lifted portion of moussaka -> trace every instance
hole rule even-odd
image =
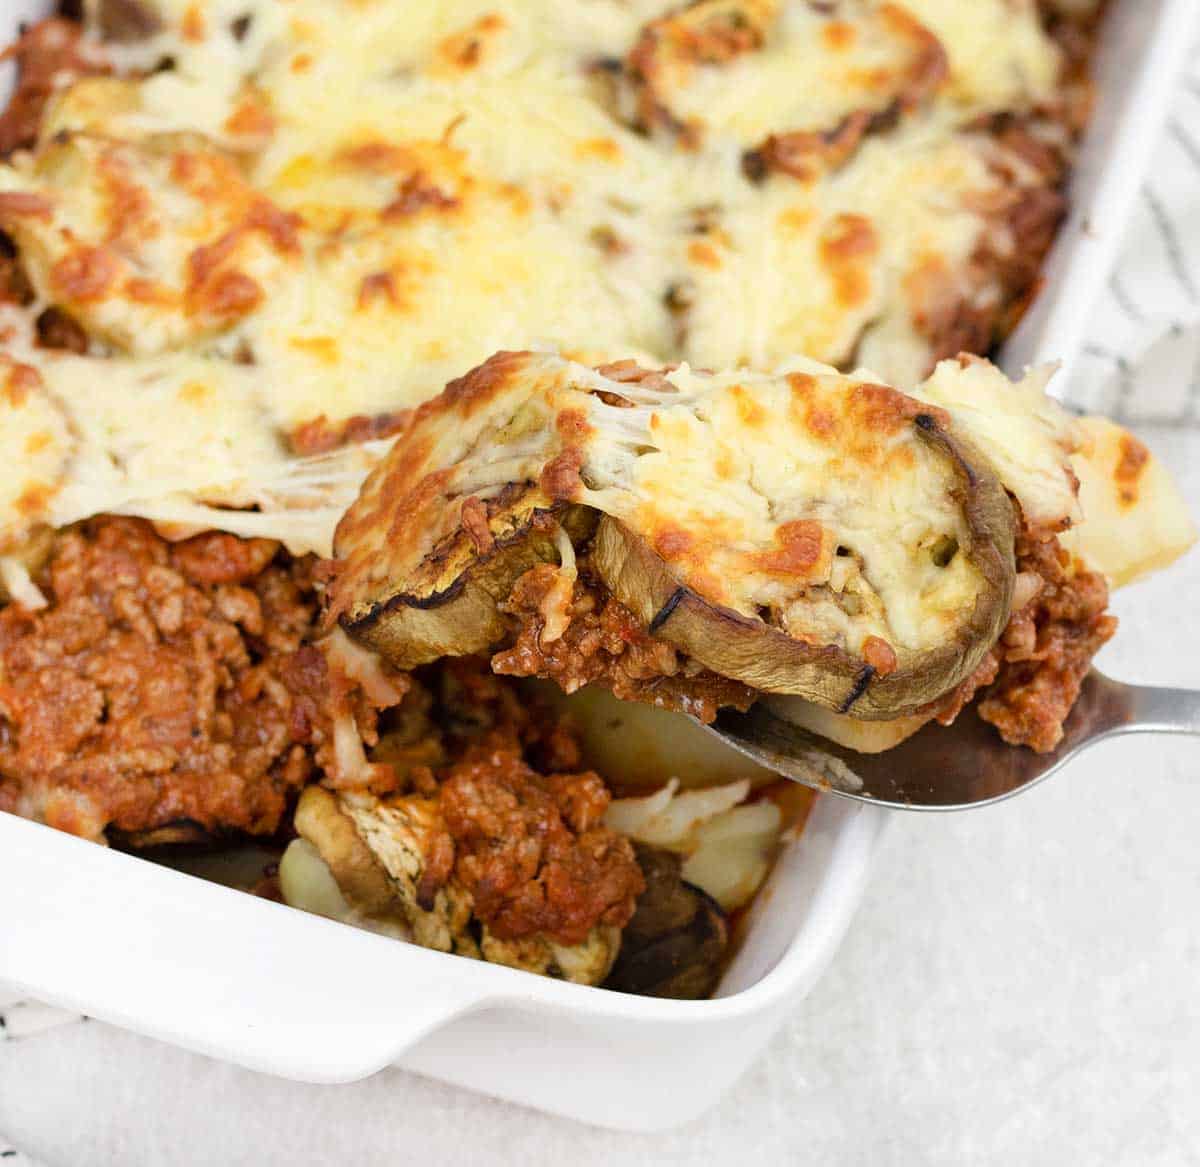
[[[544,353],[499,354],[422,409],[339,527],[335,550],[345,560],[332,594],[334,609],[349,631],[400,668],[497,647],[512,620],[540,622],[537,650],[562,640],[580,613],[571,607],[577,579],[604,589],[622,608],[616,629],[608,611],[586,613],[590,632],[636,645],[642,637],[667,650],[662,673],[686,677],[706,670],[758,691],[799,695],[838,711],[874,719],[913,712],[969,677],[1008,619],[1014,581],[1014,509],[990,464],[944,410],[877,383],[805,364],[778,376],[649,372],[630,364],[595,370]]]
[[[456,382],[418,411],[337,529],[329,616],[396,667],[409,668],[447,656],[492,653],[496,672],[550,677],[569,691],[597,682],[619,695],[712,718],[721,705],[747,705],[763,692],[802,698],[824,734],[866,741],[864,721],[890,721],[899,734],[871,732],[870,748],[882,748],[935,715],[950,720],[983,686],[993,686],[983,708],[1011,741],[1050,749],[1095,651],[1113,634],[1104,576],[1064,549],[1058,537],[1080,523],[1079,484],[1108,472],[1087,462],[1091,450],[1107,465],[1109,448],[1044,394],[1044,373],[1014,385],[986,361],[946,361],[915,394],[906,395],[863,373],[847,376],[811,362],[795,361],[776,374],[649,371],[628,363],[593,369],[544,353],[501,353]],[[1168,559],[1188,545],[1192,530],[1173,490],[1156,475],[1154,540]],[[1111,542],[1080,526],[1074,546],[1096,549]]]

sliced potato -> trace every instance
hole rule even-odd
[[[734,807],[703,824],[697,829],[695,848],[684,861],[681,872],[686,881],[702,889],[729,912],[749,903],[768,873],[779,843],[782,816],[779,807],[768,801]]]
[[[770,709],[783,719],[824,738],[862,753],[880,753],[892,748],[916,732],[929,721],[929,717],[921,714],[880,721],[865,721],[837,713],[802,699],[784,696],[769,697]]]
[[[1140,440],[1120,426],[1104,418],[1090,417],[1079,420],[1086,441],[1071,462],[1080,483],[1081,523],[1063,537],[1064,544],[1092,568],[1104,574],[1114,586],[1121,587],[1150,572],[1166,567],[1196,543],[1196,526],[1168,472]]]
[[[584,765],[601,773],[610,785],[623,792],[659,789],[675,778],[683,789],[717,786],[747,779],[752,787],[779,780],[777,775],[755,764],[738,751],[728,747],[686,715],[642,703],[620,700],[599,686],[592,685],[561,698],[561,704],[580,733]]]
[[[300,836],[313,847],[335,875],[339,888],[355,908],[369,915],[388,913],[394,906],[396,895],[384,869],[358,834],[350,817],[343,813],[338,797],[320,786],[307,786],[302,794],[295,813],[295,827]]]
[[[747,903],[769,871],[783,827],[783,811],[772,801],[745,803],[750,784],[745,781],[711,788],[681,792],[674,779],[661,789],[646,797],[618,799],[611,803],[605,815],[606,825],[632,839],[639,847],[681,855],[683,878],[716,900],[728,912]]]
[[[281,894],[286,903],[306,911],[340,921],[346,921],[352,912],[330,868],[314,845],[304,838],[297,838],[290,843],[280,861],[278,874]]]
[[[617,799],[610,803],[605,815],[605,824],[611,829],[636,841],[656,848],[687,853],[695,846],[696,833],[702,824],[740,804],[750,791],[748,782],[742,781],[722,786],[680,792],[678,781],[672,780],[661,789],[646,797]]]

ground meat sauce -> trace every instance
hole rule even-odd
[[[999,673],[1001,659],[993,648],[984,657],[973,673],[962,681],[957,687],[948,694],[936,700],[922,711],[931,716],[943,726],[951,725],[963,709],[974,699],[978,692],[993,682]]]
[[[312,757],[326,785],[336,789],[368,791],[380,796],[404,788],[406,768],[386,759],[377,762],[369,759],[363,749],[372,750],[380,743],[379,720],[383,710],[398,721],[409,721],[412,703],[418,696],[409,677],[380,666],[388,690],[381,695],[331,662],[326,645],[306,644],[280,661],[280,673],[292,699],[291,712],[293,734],[311,747]],[[337,721],[358,744],[355,752],[361,764],[347,767],[347,759],[338,751]],[[422,745],[418,740],[415,757],[423,759]]]
[[[437,803],[438,834],[428,845],[418,893],[430,907],[438,890],[451,880],[471,896],[473,914],[500,940],[516,940],[539,933],[566,945],[581,943],[597,924],[623,926],[631,916],[644,882],[629,841],[603,826],[602,818],[612,796],[595,772],[582,772],[578,733],[538,694],[494,674],[483,658],[452,658],[418,671],[401,707],[387,712],[379,722],[379,740],[371,755],[373,763],[386,762],[393,772],[396,792],[419,795]]]
[[[274,832],[284,813],[291,793],[313,774],[311,726],[298,716],[289,673],[315,623],[317,604],[308,561],[290,559],[274,542],[210,533],[170,545],[142,519],[103,517],[60,533],[47,564],[37,579],[49,606],[34,612],[14,603],[0,611],[0,807],[96,839],[109,827],[127,833],[149,831],[184,820],[210,831]]]
[[[436,694],[427,711],[427,725],[436,726],[440,735],[442,761],[463,755],[465,750],[497,731],[505,733],[531,767],[543,773],[579,770],[582,764],[582,746],[571,721],[546,702],[545,693],[496,675],[483,657],[449,658],[416,674]],[[385,728],[390,732],[392,713],[388,713]]]
[[[1062,738],[1062,727],[1075,702],[1095,654],[1115,633],[1118,620],[1107,613],[1108,587],[1104,577],[1073,561],[1055,536],[1025,530],[1017,537],[1018,570],[1036,573],[1043,581],[1041,589],[1031,602],[1013,616],[993,653],[997,666],[997,677],[979,704],[979,715],[996,727],[1006,742],[1043,752],[1052,750]]]
[[[1107,613],[1108,589],[1105,579],[1069,556],[1054,532],[1033,530],[1024,523],[1015,542],[1017,572],[1038,577],[1041,587],[1026,605],[1014,613],[999,640],[983,659],[973,674],[928,710],[940,724],[950,725],[967,704],[983,693],[977,707],[980,716],[996,727],[1006,742],[1044,752],[1053,750],[1062,738],[1063,725],[1073,707],[1096,652],[1114,635],[1118,620]]]
[[[602,779],[594,772],[539,774],[524,761],[515,734],[498,731],[471,749],[446,772],[438,787],[442,818],[454,848],[453,876],[472,896],[474,913],[497,938],[510,941],[539,933],[566,945],[581,944],[596,925],[623,926],[631,917],[644,884],[630,841],[604,826],[602,820],[611,797]]]
[[[710,723],[723,705],[747,709],[757,695],[745,685],[705,670],[662,640],[652,637],[625,606],[614,599],[597,577],[588,571],[585,554],[579,560],[579,572],[568,609],[569,621],[561,636],[547,643],[544,638],[546,601],[556,587],[559,569],[552,565],[538,565],[520,577],[503,609],[511,621],[511,645],[493,657],[492,666],[498,673],[517,676],[536,676],[551,679],[568,693],[591,683],[600,683],[620,699],[636,700],[689,714]]]
[[[928,713],[945,726],[982,693],[977,711],[1010,743],[1043,752],[1055,748],[1095,654],[1115,632],[1117,619],[1107,614],[1108,588],[1102,576],[1071,560],[1054,532],[1037,532],[1024,525],[1016,543],[1017,570],[1040,578],[1041,586],[1030,602],[1012,616],[1002,637],[969,678],[929,708]],[[502,608],[511,621],[510,644],[492,658],[492,668],[503,675],[547,677],[569,693],[591,683],[601,684],[621,699],[642,701],[712,721],[722,706],[748,707],[757,697],[753,689],[698,667],[671,646],[651,636],[588,570],[584,551],[568,611],[569,621],[561,637],[545,643],[546,607],[559,582],[559,568],[548,563],[525,572]]]

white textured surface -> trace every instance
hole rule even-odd
[[[1194,741],[1129,739],[1102,748],[1055,780],[1005,805],[956,817],[897,817],[882,848],[872,889],[834,966],[738,1087],[705,1118],[671,1135],[629,1136],[591,1130],[392,1071],[351,1087],[308,1087],[261,1077],[92,1023],[33,1033],[47,1018],[36,1008],[8,1012],[16,1039],[0,1043],[0,1131],[46,1167],[307,1164],[367,1166],[396,1162],[563,1164],[734,1162],[852,1164],[1117,1163],[1143,1167],[1200,1163],[1200,752]],[[1200,115],[1199,53],[1160,157],[1155,193],[1143,198],[1120,271],[1098,316],[1089,357],[1072,387],[1072,399],[1177,421],[1141,431],[1173,468],[1200,513],[1200,430],[1200,364]],[[1200,687],[1200,552],[1179,566],[1116,597],[1125,628],[1100,663],[1119,679]],[[0,1136],[0,1166],[18,1162]]]

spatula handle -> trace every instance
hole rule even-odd
[[[1146,686],[1127,686],[1131,699],[1131,720],[1125,728],[1126,732],[1149,732],[1200,735],[1200,690]]]

